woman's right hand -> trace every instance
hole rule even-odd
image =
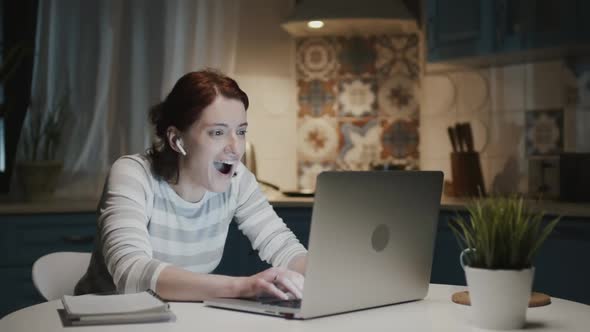
[[[249,297],[266,296],[270,295],[278,298],[287,300],[294,297],[298,299],[302,297],[303,290],[304,278],[300,273],[280,267],[273,267],[254,275],[245,278],[242,287],[242,297]]]

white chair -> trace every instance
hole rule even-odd
[[[87,270],[90,260],[91,254],[86,252],[55,252],[43,256],[37,259],[33,265],[32,270],[32,278],[34,285],[39,293],[48,301],[59,299],[64,295],[73,295],[76,284]]]

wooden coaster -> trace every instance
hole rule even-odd
[[[529,307],[538,307],[548,305],[552,302],[549,296],[545,294],[537,292],[532,292],[531,297],[529,301]],[[452,295],[452,301],[458,304],[466,305],[470,305],[469,291],[460,291],[462,292],[457,292]]]

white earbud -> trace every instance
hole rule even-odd
[[[181,144],[179,139],[176,140],[176,145],[182,154],[184,156],[188,155],[187,154],[183,147],[182,148],[182,144]]]

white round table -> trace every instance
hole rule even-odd
[[[143,332],[154,331],[270,331],[385,331],[479,331],[469,324],[470,307],[451,303],[451,294],[466,287],[432,284],[426,299],[419,301],[342,314],[302,321],[213,308],[205,306],[201,303],[191,303],[171,302],[171,308],[177,318],[175,322],[71,327],[63,327],[57,311],[63,308],[60,301],[52,301],[25,308],[5,316],[0,322],[0,332],[67,331],[71,332],[78,331],[139,331]],[[547,306],[529,309],[527,313],[527,329],[537,331],[573,331],[586,332],[590,331],[590,306],[552,297],[552,303]]]

